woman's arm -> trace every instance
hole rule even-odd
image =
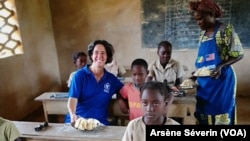
[[[221,49],[227,50],[229,51],[221,51],[220,58],[221,56],[222,62],[222,63],[217,66],[212,72],[211,76],[216,79],[221,75],[221,69],[226,66],[233,64],[236,62],[237,62],[243,58],[243,50],[242,45],[239,38],[238,34],[236,33],[232,24],[227,24],[223,30],[222,31],[222,32],[224,36],[221,37],[221,40],[225,42],[221,42],[223,44],[218,44],[219,42],[216,43],[220,46]]]
[[[77,120],[77,115],[75,114],[76,110],[76,105],[78,100],[76,99],[78,98],[74,98],[70,97],[68,100],[67,107],[70,115],[71,121],[72,122],[73,122]]]
[[[230,57],[227,61],[223,62],[220,64],[212,71],[211,76],[212,77],[216,79],[219,78],[220,74],[221,76],[221,69],[226,66],[233,64],[236,62],[237,62],[243,58],[243,55],[241,55],[237,57]]]

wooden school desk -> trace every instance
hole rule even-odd
[[[67,106],[68,97],[67,99],[68,92],[47,92],[43,93],[39,96],[35,98],[35,101],[41,101],[43,105],[44,114],[45,118],[45,121],[49,122],[48,121],[48,115],[52,114],[57,115],[66,115],[68,111]],[[132,78],[130,77],[121,77],[123,78],[119,78],[123,83],[132,82]],[[116,99],[116,95],[115,94],[112,98],[112,99]],[[56,95],[57,97],[54,96]]]
[[[68,94],[67,92],[46,92],[35,98],[35,101],[41,101],[43,105],[44,114],[45,118],[45,121],[49,122],[48,120],[48,116],[49,114],[62,115],[66,115],[68,111],[67,106],[67,104],[68,98],[63,97],[64,96]],[[190,94],[183,97],[174,97],[173,102],[171,105],[169,110],[168,111],[168,116],[170,117],[174,117],[181,118],[183,122],[183,124],[195,124],[195,119],[193,115],[195,109],[195,105],[196,101],[194,95]],[[60,95],[61,94],[63,96],[60,98],[56,98],[52,96],[56,94],[56,95]],[[117,99],[116,98],[115,94],[112,98],[115,99]]]
[[[68,111],[67,106],[67,104],[68,98],[64,96],[68,95],[68,92],[46,92],[35,98],[35,101],[41,101],[43,105],[44,114],[45,118],[45,121],[49,122],[48,117],[48,115],[52,114],[57,115],[66,115]],[[54,95],[62,95],[62,97],[55,98]]]
[[[181,118],[182,120],[182,124],[187,125],[195,125],[195,118],[193,114],[194,114],[196,101],[195,96],[194,94],[187,94],[186,96],[180,97],[174,97],[173,102],[170,106],[169,110],[168,111],[168,117],[172,117]]]
[[[125,131],[126,127],[122,126],[106,126],[102,128],[95,131],[81,131],[74,128],[69,124],[59,123],[49,123],[49,127],[45,128],[46,129],[38,132],[34,130],[34,128],[43,123],[39,122],[29,122],[17,121],[13,121],[16,126],[20,132],[21,134],[21,138],[26,141],[121,141],[123,135]]]
[[[48,115],[66,115],[68,111],[67,107],[68,97],[67,98],[68,92],[46,92],[35,98],[35,101],[41,101],[43,105],[44,114],[45,118],[45,121],[49,122],[48,117]],[[113,95],[112,99],[116,99],[116,95]],[[57,97],[54,96],[56,95]]]

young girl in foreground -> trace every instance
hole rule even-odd
[[[141,89],[140,96],[142,108],[144,115],[141,117],[134,119],[129,122],[126,130],[123,137],[122,141],[145,141],[146,125],[180,125],[178,122],[172,119],[167,117],[166,111],[171,103],[173,95],[171,94],[169,88],[168,90],[165,84],[160,82],[151,81],[146,83],[145,83]]]

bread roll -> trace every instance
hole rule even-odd
[[[79,118],[78,118],[75,124],[75,128],[80,129],[78,130],[83,130],[87,129],[85,128],[87,125],[87,119],[81,117]]]
[[[211,71],[206,67],[203,67],[199,69],[194,73],[194,76],[210,76],[211,75]]]
[[[185,88],[193,88],[195,86],[195,82],[194,81],[190,79],[187,79],[183,81],[180,85],[180,87]]]
[[[86,119],[81,117],[82,118],[78,118],[74,126],[75,126],[76,129],[83,130],[92,130],[96,128],[100,125],[100,122],[97,120],[93,118]]]
[[[87,125],[86,129],[88,130],[92,130],[98,127],[100,123],[98,120],[91,118],[90,117],[87,121],[88,124]]]

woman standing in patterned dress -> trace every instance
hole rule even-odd
[[[235,125],[237,121],[236,118],[236,75],[232,65],[243,58],[243,50],[238,36],[231,24],[224,24],[216,19],[222,16],[222,11],[217,4],[210,0],[201,0],[194,2],[189,2],[189,8],[194,15],[197,25],[201,28],[202,32],[200,39],[200,43],[196,60],[195,65],[197,69],[204,67],[208,68],[212,71],[211,76],[207,77],[197,77],[197,81],[199,85],[197,88],[197,92],[196,96],[197,100],[195,115],[197,120],[197,124],[208,125]]]

